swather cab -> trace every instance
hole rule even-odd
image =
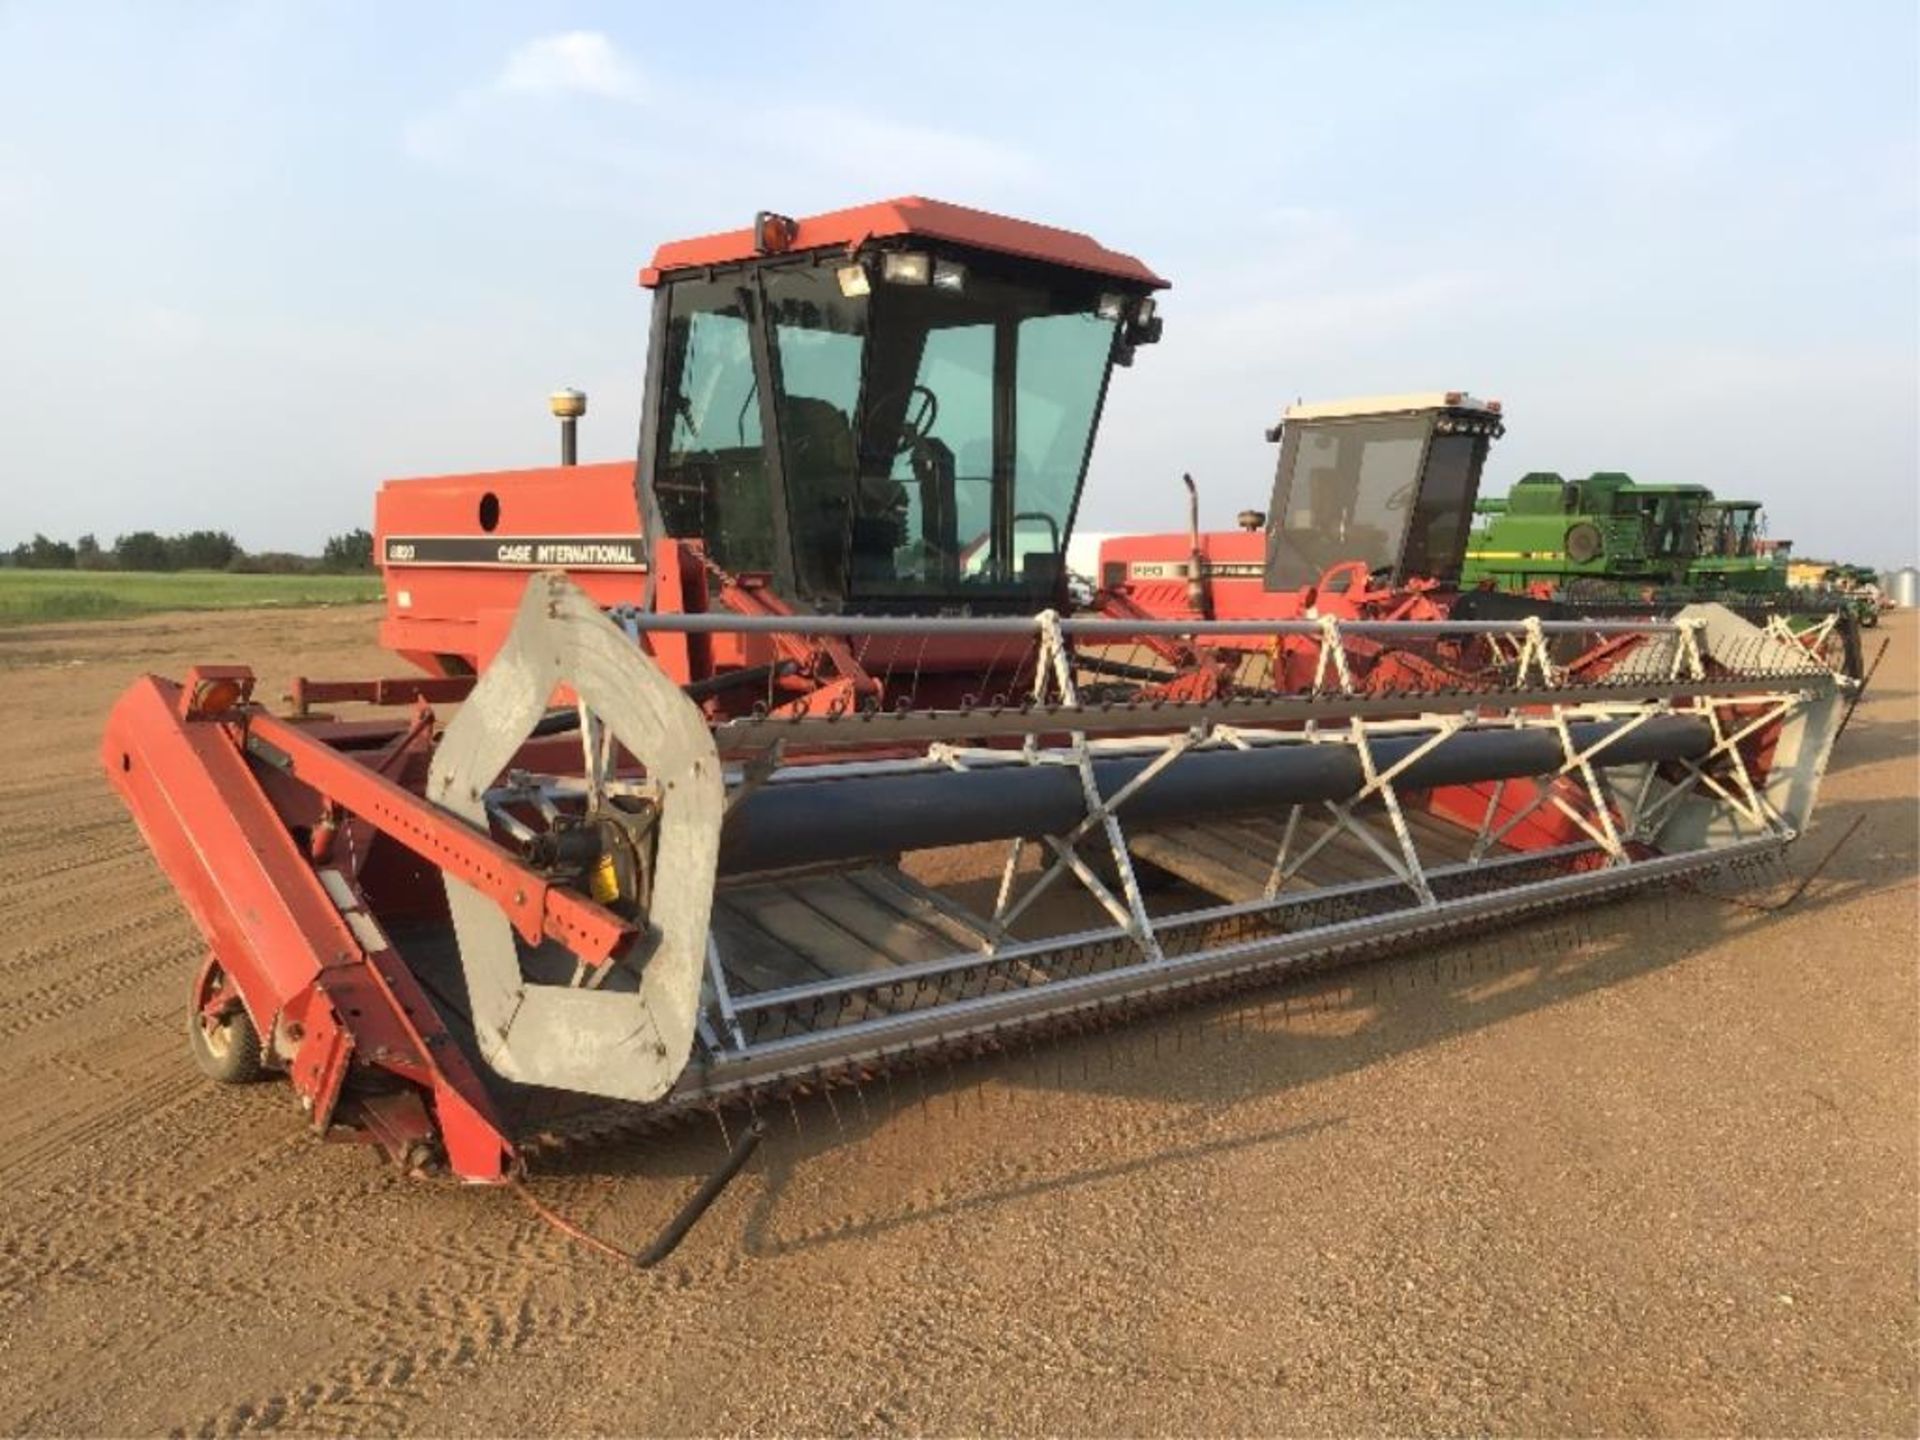
[[[673,612],[1027,615],[1065,601],[1064,558],[1111,370],[1160,333],[1151,293],[1166,283],[1139,262],[1076,233],[918,198],[793,220],[763,213],[753,228],[662,246],[639,278],[654,294],[638,462],[393,481],[378,496],[376,541],[389,584],[384,643],[433,674],[469,674],[497,649],[530,572],[564,567],[599,604]],[[702,636],[666,647],[675,678],[727,690],[729,677],[759,674],[782,659],[763,643]],[[958,639],[919,659],[920,668],[957,672],[982,689],[1009,658]],[[864,651],[865,670],[878,675],[897,659],[881,639]],[[804,693],[836,676],[787,674],[788,693]]]
[[[1290,406],[1267,438],[1280,442],[1270,505],[1265,514],[1247,511],[1240,531],[1155,534],[1110,540],[1101,545],[1099,584],[1148,614],[1222,619],[1298,617],[1311,607],[1343,613],[1338,597],[1425,581],[1450,584],[1458,580],[1469,521],[1488,449],[1503,430],[1500,405],[1454,390]]]

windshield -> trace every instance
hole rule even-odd
[[[728,280],[676,282],[668,323],[656,488],[668,533],[704,540],[709,555],[730,571],[774,571],[789,545],[796,596],[819,607],[866,601],[964,605],[1001,598],[1025,608],[1050,601],[1064,576],[1064,554],[1109,372],[1118,320],[1098,315],[1100,296],[1090,280],[1014,270],[1004,274],[937,256],[949,284],[889,282],[871,260],[866,285],[845,286],[838,264],[781,265]],[[766,426],[778,429],[784,502],[775,494],[761,439]],[[756,358],[753,319],[763,307],[768,332],[765,361]],[[764,365],[776,403],[764,404],[757,376]]]
[[[1435,434],[1428,449],[1423,479],[1419,487],[1401,561],[1402,572],[1449,583],[1457,580],[1462,568],[1473,506],[1487,443],[1484,437],[1466,434]]]
[[[1732,553],[1738,556],[1749,558],[1755,555],[1757,542],[1763,530],[1760,513],[1757,506],[1741,506],[1730,508]]]
[[[1757,507],[1749,506],[1716,504],[1703,507],[1700,514],[1699,528],[1700,536],[1698,553],[1705,558],[1747,558],[1754,554],[1754,544],[1759,532]]]
[[[1648,498],[1643,502],[1648,519],[1648,552],[1656,558],[1683,559],[1687,554],[1689,530],[1694,525],[1698,501],[1691,496],[1662,495]]]
[[[676,537],[703,539],[711,559],[733,573],[770,572],[776,567],[773,513],[765,479],[761,421],[752,359],[751,296],[736,283],[688,281],[674,287],[666,335],[665,386],[660,421],[662,438],[652,486],[666,531]]]
[[[1430,416],[1312,425],[1289,425],[1283,436],[1268,541],[1268,584],[1273,588],[1298,588],[1313,584],[1334,564],[1359,560],[1371,570],[1391,570],[1398,565],[1415,501],[1431,420]],[[1464,506],[1455,524],[1465,524]]]
[[[1097,316],[1097,296],[1081,287],[1059,288],[964,270],[960,289],[874,281],[871,295],[854,305],[817,293],[839,287],[831,271],[773,272],[766,279],[782,374],[789,495],[804,591],[859,600],[933,600],[950,604],[1006,596],[1026,604],[1052,596],[1063,573],[1064,552],[1106,381],[1116,322]]]

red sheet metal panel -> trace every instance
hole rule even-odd
[[[503,1180],[512,1161],[512,1147],[498,1129],[481,1083],[449,1043],[433,1009],[384,943],[370,958],[255,776],[226,723],[180,717],[182,688],[151,676],[131,686],[111,712],[101,745],[106,771],[217,960],[238,989],[258,1033],[279,1041],[294,1084],[322,1128],[334,1111],[352,1059],[428,1082],[455,1173],[474,1180]]]
[[[919,236],[1074,268],[1153,288],[1167,288],[1168,283],[1133,256],[1107,249],[1089,235],[921,197],[905,197],[799,219],[789,249],[796,252],[829,248],[851,249],[868,240],[907,236]],[[661,245],[641,277],[641,284],[652,287],[667,273],[677,270],[751,260],[756,254],[753,228],[745,228]]]

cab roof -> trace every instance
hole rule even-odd
[[[798,252],[835,248],[851,251],[867,241],[905,237],[924,237],[1081,270],[1152,289],[1166,289],[1169,283],[1132,256],[1109,250],[1085,234],[921,197],[905,197],[797,219],[785,251]],[[661,245],[639,276],[640,284],[651,289],[672,272],[754,260],[765,252],[756,248],[754,226]]]
[[[1463,391],[1435,391],[1382,395],[1323,402],[1297,403],[1288,407],[1283,414],[1283,421],[1353,418],[1443,410],[1466,410],[1498,415],[1501,409],[1499,401],[1482,401]]]

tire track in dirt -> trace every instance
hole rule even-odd
[[[27,829],[29,821],[39,821],[41,838],[69,838],[74,832],[73,823],[54,823],[85,821],[90,828],[114,824],[131,824],[103,776],[95,770],[67,771],[49,762],[43,769],[37,784],[0,795],[0,835]]]
[[[114,1099],[112,1106],[89,1110],[68,1105],[67,1113],[48,1115],[48,1107],[35,1107],[30,1100],[0,1131],[0,1183],[37,1169],[62,1152],[85,1148],[131,1126],[154,1123],[193,1100],[206,1082],[187,1068],[184,1057],[141,1080],[124,1075],[106,1077]],[[14,1133],[20,1121],[26,1121],[24,1143],[14,1141]],[[65,1086],[55,1094],[64,1098]]]
[[[256,1179],[289,1150],[304,1146],[319,1151],[281,1089],[270,1083],[245,1089],[219,1087],[201,1077],[183,1053],[172,1066],[156,1057],[155,1070],[137,1086],[138,1094],[130,1106],[123,1106],[117,1089],[104,1109],[116,1119],[140,1118],[151,1109],[166,1108],[169,1118],[165,1128],[129,1128],[124,1136],[128,1149],[142,1151],[140,1166],[74,1167],[47,1175],[30,1193],[61,1211],[38,1219],[43,1228],[64,1224],[73,1202],[86,1201],[96,1210],[155,1212],[196,1204],[238,1181]],[[170,1049],[177,1041],[171,1032],[165,1038]],[[178,1095],[168,1094],[178,1081]]]
[[[0,870],[0,894],[5,894],[11,905],[16,890],[57,877],[70,876],[110,863],[144,859],[147,852],[136,832],[117,820],[109,820],[94,826],[81,827],[86,835],[107,837],[78,854],[62,857],[55,851],[55,858],[36,858],[33,863]],[[30,841],[9,842],[0,833],[0,853],[26,853],[30,848]]]
[[[55,853],[83,846],[89,839],[118,832],[133,835],[134,829],[109,793],[94,794],[96,783],[89,780],[66,789],[32,797],[37,803],[0,805],[0,854],[11,856],[47,851],[49,839],[60,842]]]
[[[174,1092],[164,1079],[148,1085],[131,1113],[117,1112],[112,1126],[137,1140],[143,1132],[123,1121],[201,1115],[197,1126],[168,1128],[170,1164],[134,1179],[100,1180],[93,1171],[35,1192],[32,1210],[0,1224],[0,1295],[29,1296],[43,1306],[74,1286],[134,1287],[155,1302],[173,1295],[191,1304],[191,1295],[217,1279],[223,1299],[269,1304],[280,1287],[276,1276],[224,1243],[233,1233],[246,1233],[259,1243],[307,1227],[319,1227],[335,1215],[333,1198],[302,1193],[282,1198],[268,1181],[313,1140],[303,1133],[285,1134],[229,1158],[238,1126],[244,1134],[250,1118],[195,1104],[199,1087],[191,1076],[184,1092]]]
[[[161,874],[137,853],[129,851],[99,873],[85,873],[86,866],[62,867],[84,872],[75,877],[54,871],[1,889],[0,920],[15,933],[31,934],[35,940],[0,951],[0,972],[24,968],[79,941],[91,938],[111,940],[137,929],[190,925],[186,911]],[[110,902],[90,905],[81,896]]]
[[[187,962],[201,953],[197,938],[177,941],[145,952],[146,964],[131,964],[117,971],[82,966],[56,980],[17,993],[0,1025],[0,1044],[88,1009],[138,986],[162,979],[167,965],[184,969]],[[78,937],[68,949],[79,949],[88,937]]]
[[[405,1434],[418,1407],[479,1368],[535,1348],[567,1349],[604,1338],[610,1317],[599,1285],[579,1285],[579,1252],[500,1192],[499,1233],[437,1227],[390,1257],[389,1273],[430,1277],[424,1284],[343,1299],[339,1326],[357,1355],[301,1383],[237,1401],[170,1432],[177,1435],[234,1436],[288,1429],[303,1433],[383,1436]],[[542,1300],[536,1293],[557,1286],[559,1296]],[[417,1194],[431,1209],[431,1188]],[[405,1187],[403,1204],[416,1199]]]
[[[757,1200],[748,1246],[760,1258],[826,1245],[854,1241],[871,1234],[903,1228],[966,1210],[1011,1203],[1025,1193],[1120,1179],[1139,1167],[1183,1153],[1206,1154],[1228,1141],[1236,1148],[1283,1143],[1342,1122],[1336,1118],[1310,1118],[1270,1132],[1246,1134],[1234,1106],[1181,1105],[1173,1116],[1121,1115],[1093,1131],[1077,1131],[1059,1143],[1007,1150],[997,1149],[969,1158],[963,1167],[941,1165],[908,1187],[898,1205],[882,1210],[847,1211],[828,1219],[800,1224],[780,1235],[768,1234],[779,1199],[778,1187],[770,1185]],[[788,1170],[791,1164],[776,1153],[769,1169]],[[1035,1093],[1027,1101],[1036,1103],[1048,1097]]]
[[[592,1328],[599,1309],[590,1299],[536,1309],[530,1298],[460,1297],[454,1304],[419,1311],[394,1294],[384,1302],[355,1307],[352,1319],[378,1354],[374,1358],[348,1363],[317,1379],[232,1404],[168,1433],[181,1437],[205,1437],[210,1440],[291,1429],[304,1433],[380,1437],[402,1435],[410,1430],[409,1416],[429,1394],[482,1363],[523,1351],[537,1330],[564,1341]]]
[[[424,1283],[336,1299],[334,1321],[353,1355],[320,1374],[241,1398],[170,1430],[174,1435],[223,1437],[280,1432],[380,1436],[406,1434],[420,1408],[479,1369],[536,1348],[564,1350],[603,1339],[611,1320],[598,1269],[581,1285],[582,1252],[515,1204],[506,1192],[496,1192],[495,1227],[456,1226],[434,1220],[435,1196],[475,1199],[473,1192],[404,1184],[398,1187],[398,1204],[427,1211],[429,1228],[384,1256],[383,1273],[427,1277]],[[341,1196],[267,1216],[227,1215],[209,1228],[241,1224],[256,1238],[297,1233],[301,1219],[321,1227],[337,1221]],[[716,1262],[664,1269],[632,1282],[679,1290],[740,1276],[746,1264],[736,1251]],[[198,1240],[198,1196],[161,1206],[161,1248]],[[115,1279],[138,1272],[136,1257],[120,1255]],[[543,1299],[538,1292],[558,1288],[559,1296]]]

